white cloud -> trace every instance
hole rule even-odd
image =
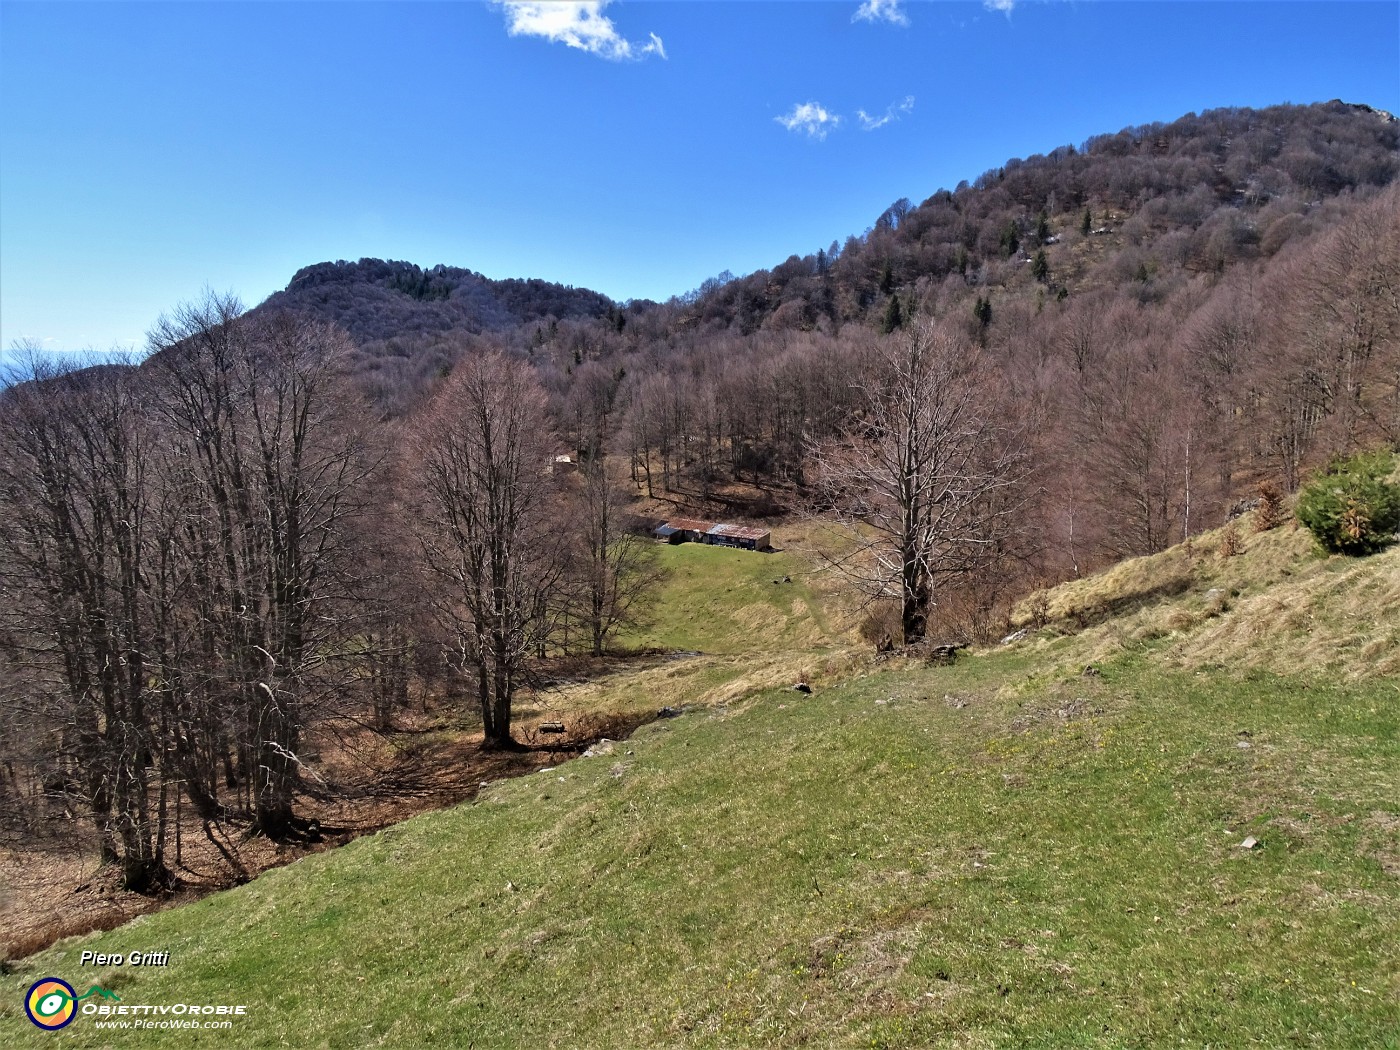
[[[898,120],[901,116],[912,112],[915,100],[912,94],[897,103],[890,105],[882,116],[874,117],[862,109],[857,111],[857,117],[863,130],[872,131]]]
[[[795,104],[791,112],[774,119],[789,131],[804,133],[813,138],[820,140],[824,139],[829,131],[840,125],[841,117],[828,111],[818,103],[810,102],[801,104]]]
[[[901,26],[908,26],[910,21],[901,4],[901,0],[863,0],[851,21],[867,21],[871,22],[884,21]]]
[[[1016,5],[1017,0],[983,0],[983,5],[987,10],[1005,13],[1009,16]]]
[[[639,59],[652,54],[666,58],[663,42],[655,33],[649,33],[650,41],[640,45],[632,43],[620,35],[612,21],[603,14],[603,10],[611,0],[495,0],[506,12],[508,33],[512,36],[537,36],[611,60]]]

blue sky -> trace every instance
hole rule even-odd
[[[1346,99],[1400,112],[1400,3],[1017,2],[849,2],[377,3],[0,3],[0,348],[29,337],[54,350],[137,345],[160,313],[210,287],[256,303],[314,261],[370,256],[466,266],[492,277],[534,276],[597,289],[616,298],[668,298],[725,269],[744,273],[863,231],[896,198],[919,200],[1001,163],[1100,133],[1214,107]]]

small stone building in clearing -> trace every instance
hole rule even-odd
[[[682,518],[677,518],[666,522],[656,528],[653,533],[656,538],[674,544],[694,542],[760,551],[771,549],[771,532],[760,528]]]

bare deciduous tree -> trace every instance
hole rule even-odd
[[[607,638],[621,625],[637,623],[666,572],[658,563],[653,541],[625,531],[621,519],[627,500],[608,479],[603,460],[595,459],[586,463],[579,506],[574,519],[580,554],[574,574],[577,581],[576,615],[587,631],[593,655],[602,656]]]
[[[970,573],[994,557],[1018,527],[1019,491],[1027,472],[1022,428],[1003,418],[996,376],[972,346],[927,324],[882,343],[876,351],[859,421],[841,437],[813,448],[821,488],[837,517],[860,539],[855,549],[831,562],[872,596],[898,599],[905,645],[922,641],[939,587]]]
[[[421,421],[414,447],[420,479],[420,504],[415,515],[425,567],[438,582],[431,599],[441,625],[454,640],[455,658],[463,671],[474,678],[484,724],[484,745],[495,748],[514,746],[511,731],[512,706],[532,655],[540,649],[553,628],[554,596],[563,567],[562,541],[551,511],[551,481],[545,471],[554,450],[544,393],[528,364],[492,352],[463,358]]]

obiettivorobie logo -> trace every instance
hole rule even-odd
[[[56,1031],[69,1025],[79,1014],[92,1018],[97,1028],[124,1029],[231,1029],[237,1019],[248,1016],[246,1004],[193,1003],[185,1001],[161,1004],[124,1002],[114,991],[93,984],[80,996],[70,983],[55,977],[46,977],[32,984],[24,996],[25,1013],[34,1025],[46,1031]]]
[[[34,983],[26,993],[25,1002],[26,1014],[35,1025],[46,1030],[58,1030],[71,1023],[77,1013],[77,1002],[94,996],[107,1000],[120,1002],[120,998],[113,992],[94,985],[81,995],[77,994],[72,986],[61,979],[48,977]]]

